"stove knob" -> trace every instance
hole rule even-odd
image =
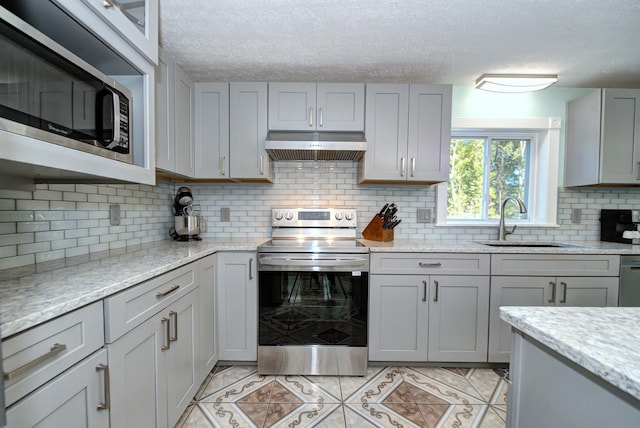
[[[283,216],[283,213],[280,211],[275,211],[274,216],[274,218],[277,222],[278,221],[282,220]]]
[[[350,221],[354,219],[354,213],[351,211],[350,211],[346,213],[346,217],[345,215],[347,221]]]
[[[344,212],[336,212],[335,215],[335,219],[338,220],[342,220],[343,216],[344,216]]]
[[[289,221],[293,219],[294,215],[291,211],[287,211],[285,215],[285,219]]]

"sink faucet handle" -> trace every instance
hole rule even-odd
[[[511,231],[505,230],[505,233],[504,231],[505,236],[511,234],[513,234],[514,233],[517,227],[517,225],[513,225],[513,227]]]

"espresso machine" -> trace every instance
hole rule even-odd
[[[175,197],[173,206],[174,214],[174,227],[170,229],[170,235],[174,240],[181,241],[198,241],[202,239],[199,235],[202,232],[206,231],[206,222],[200,215],[200,207],[197,205],[193,205],[193,197],[190,188],[184,186],[179,188]]]
[[[640,225],[640,210],[621,209],[603,209],[600,216],[601,228],[601,241],[617,242],[631,244],[640,244],[640,232],[637,225]]]

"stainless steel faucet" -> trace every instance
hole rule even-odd
[[[524,203],[520,198],[513,196],[507,196],[501,204],[500,210],[499,231],[498,240],[502,241],[506,240],[506,236],[515,232],[516,226],[515,224],[512,230],[510,231],[505,230],[505,220],[504,216],[505,208],[506,203],[510,200],[513,200],[517,202],[519,206],[519,211],[522,215],[528,211]]]

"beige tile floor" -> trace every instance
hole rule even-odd
[[[372,367],[364,377],[332,376],[258,376],[255,366],[215,367],[193,401],[176,426],[182,428],[235,427],[413,427],[457,427],[505,428],[507,384],[502,371],[485,368]]]

